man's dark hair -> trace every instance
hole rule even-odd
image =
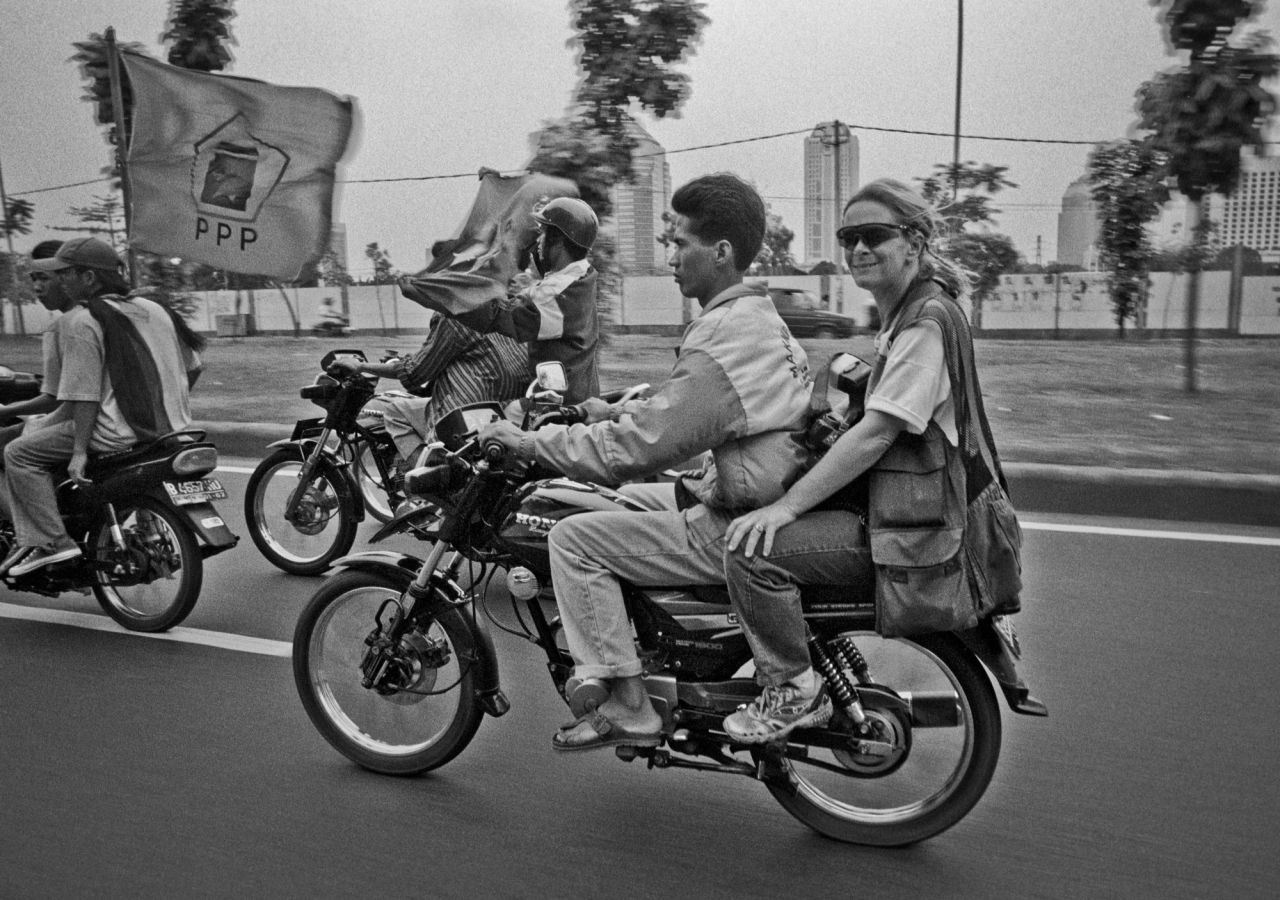
[[[740,273],[750,266],[762,248],[766,227],[766,214],[764,202],[754,187],[733,173],[723,172],[699,177],[681,186],[671,198],[672,211],[689,219],[689,230],[706,244],[727,239],[733,248],[735,267]]]
[[[30,258],[36,260],[50,258],[54,257],[63,244],[62,240],[50,239],[39,243],[30,251]]]

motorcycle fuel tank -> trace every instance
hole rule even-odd
[[[584,512],[627,511],[636,512],[645,509],[640,504],[613,489],[561,478],[534,481],[519,490],[516,507],[506,518],[500,530],[501,536],[513,553],[535,572],[544,575],[549,571],[547,537],[552,527],[564,518]]]

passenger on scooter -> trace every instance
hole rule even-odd
[[[795,728],[825,723],[833,706],[810,662],[800,596],[800,584],[874,585],[881,551],[871,549],[866,522],[877,528],[876,512],[830,503],[814,508],[878,465],[888,452],[913,452],[912,447],[938,448],[929,458],[948,459],[946,466],[886,465],[895,479],[882,494],[873,486],[871,498],[893,497],[920,516],[920,526],[902,519],[894,523],[909,535],[886,543],[909,548],[916,566],[929,566],[919,555],[944,517],[938,509],[955,510],[960,522],[946,521],[947,529],[964,528],[966,503],[1008,504],[999,486],[1000,472],[979,396],[954,395],[947,362],[951,354],[972,360],[972,341],[966,320],[969,274],[930,246],[941,232],[941,218],[915,190],[899,182],[883,178],[865,185],[848,200],[837,236],[857,285],[873,294],[883,327],[876,339],[877,360],[865,401],[865,414],[779,499],[734,519],[728,528],[724,564],[730,597],[752,650],[762,693],[757,700],[724,719],[724,731],[739,743],[760,743],[782,739]],[[898,568],[907,591],[926,592],[919,569]],[[957,410],[974,412],[961,418],[958,431]]]
[[[53,258],[32,262],[32,270],[49,273],[72,307],[59,323],[58,352],[62,361],[55,396],[60,403],[53,422],[13,440],[4,450],[4,483],[16,533],[16,547],[0,565],[0,574],[19,575],[82,555],[79,547],[67,533],[58,511],[52,473],[66,464],[69,477],[78,484],[88,483],[85,473],[89,451],[106,452],[121,450],[190,425],[189,388],[200,371],[198,347],[203,343],[166,308],[150,300],[131,295],[120,260],[110,246],[94,238],[75,238],[64,243]]]
[[[479,332],[503,334],[527,345],[531,365],[546,361],[560,361],[565,369],[567,382],[566,403],[577,403],[600,393],[597,358],[599,334],[597,299],[597,274],[587,258],[598,232],[598,219],[589,205],[577,198],[559,197],[532,212],[539,229],[533,245],[525,249],[542,278],[504,301],[493,300],[471,310],[445,309],[429,295],[416,287],[413,278],[403,278],[399,284],[405,296],[455,319]]]
[[[577,479],[616,484],[651,474],[710,450],[702,470],[665,485],[640,484],[649,512],[603,512],[567,517],[551,528],[549,546],[553,583],[577,679],[606,679],[612,694],[594,711],[553,736],[557,750],[582,750],[612,745],[656,746],[662,723],[647,694],[618,580],[644,586],[722,584],[724,533],[735,512],[777,500],[799,472],[803,457],[790,435],[805,419],[811,384],[806,355],[780,318],[765,289],[743,284],[744,274],[759,253],[765,231],[765,205],[754,188],[733,174],[720,173],[695,179],[675,192],[671,205],[677,217],[669,261],[682,294],[697,299],[703,311],[686,329],[671,376],[650,398],[614,410],[598,399],[583,405],[591,425],[550,425],[528,433],[504,421],[485,426],[480,439],[500,441],[511,453]]]
[[[359,372],[398,379],[404,390],[415,396],[387,398],[382,403],[383,421],[399,452],[401,468],[405,470],[413,466],[421,449],[432,440],[435,424],[442,416],[463,405],[487,401],[506,402],[523,396],[531,377],[528,355],[525,346],[502,334],[481,334],[444,315],[436,315],[427,338],[413,355],[383,362],[364,362],[344,357],[335,361],[332,367],[344,373]]]

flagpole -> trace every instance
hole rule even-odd
[[[120,60],[113,26],[108,26],[105,35],[116,135],[115,147],[117,166],[120,173],[124,208],[129,282],[134,289],[138,286],[136,254],[132,247],[131,210],[132,188],[127,159],[127,146],[128,138],[125,128],[125,124]]]

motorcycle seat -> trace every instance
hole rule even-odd
[[[172,432],[162,435],[151,441],[140,443],[125,449],[100,453],[91,453],[85,473],[91,477],[95,473],[126,465],[139,460],[145,459],[160,449],[165,449],[176,443],[198,443],[204,439],[205,434],[203,430],[194,429]]]

